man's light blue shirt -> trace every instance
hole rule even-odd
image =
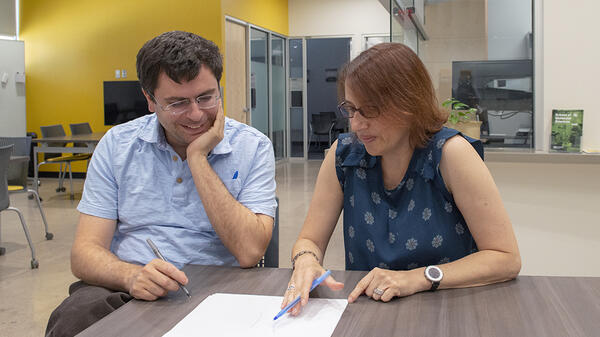
[[[154,113],[111,128],[96,147],[88,169],[82,199],[78,206],[79,212],[99,217],[118,221],[110,250],[123,261],[144,265],[156,257],[146,242],[147,237],[152,239],[167,260],[180,268],[186,264],[223,265],[239,265],[234,257],[219,239],[208,218],[195,186],[187,161],[183,161],[166,141],[163,129]],[[226,117],[224,139],[213,149],[208,157],[209,163],[234,198],[253,212],[274,217],[276,209],[275,192],[275,164],[272,144],[267,137],[255,129]]]

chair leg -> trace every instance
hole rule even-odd
[[[44,225],[45,232],[45,236],[47,240],[52,240],[53,238],[53,234],[49,232],[47,221],[45,215],[45,214],[41,205],[41,201],[38,194],[38,193],[34,191],[36,190],[28,189],[29,194],[33,196],[34,196],[38,206]]]
[[[20,219],[26,238],[30,247],[32,257],[31,262],[31,268],[36,270],[39,266],[39,264],[35,257],[35,252],[33,244],[31,240],[30,234],[22,214],[17,208],[12,207],[8,207],[7,210],[11,210],[16,212],[18,215]]]
[[[62,190],[63,184],[63,170],[64,164],[62,163],[60,163],[59,174],[59,184],[57,190],[57,192],[60,192]],[[66,170],[66,167],[65,168]]]
[[[4,255],[6,250],[4,247],[0,247],[0,256]],[[0,243],[2,242],[1,237],[1,214],[0,217]]]
[[[72,172],[71,162],[68,162],[69,173],[70,189],[70,199],[73,200],[74,200],[74,196]]]

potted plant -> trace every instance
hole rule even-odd
[[[443,107],[449,110],[449,115],[447,123],[445,125],[450,128],[456,129],[465,135],[475,139],[480,139],[480,135],[481,121],[477,121],[477,109],[470,107],[467,105],[454,98],[449,98],[442,103]]]

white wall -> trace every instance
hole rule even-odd
[[[24,41],[0,40],[0,79],[5,72],[8,76],[8,81],[5,85],[0,83],[0,136],[18,137],[26,135],[26,118],[25,83],[15,83],[15,76],[17,72],[23,74],[25,70],[24,49]]]
[[[552,109],[584,109],[584,121],[582,143],[582,148],[591,148],[600,150],[600,104],[599,99],[600,63],[600,43],[599,24],[597,16],[600,11],[600,2],[588,0],[571,0],[567,4],[562,1],[542,1],[543,39],[543,94],[544,126],[544,148],[548,150]]]
[[[352,36],[351,58],[355,57],[363,50],[363,36],[372,34],[389,35],[389,14],[378,0],[289,0],[288,6],[289,12],[289,36],[308,36],[312,37],[325,36]]]
[[[522,260],[522,275],[587,276],[600,276],[600,213],[598,209],[600,202],[600,193],[599,164],[528,163],[508,162],[493,162],[485,161],[499,189],[506,208],[511,219],[520,248]]]

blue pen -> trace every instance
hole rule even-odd
[[[274,318],[274,320],[276,320],[283,315],[300,301],[301,297],[299,296],[290,303],[277,314]],[[314,280],[311,286],[310,291],[311,291],[315,288],[321,283],[331,274],[331,270],[327,270],[325,273],[318,278]]]

